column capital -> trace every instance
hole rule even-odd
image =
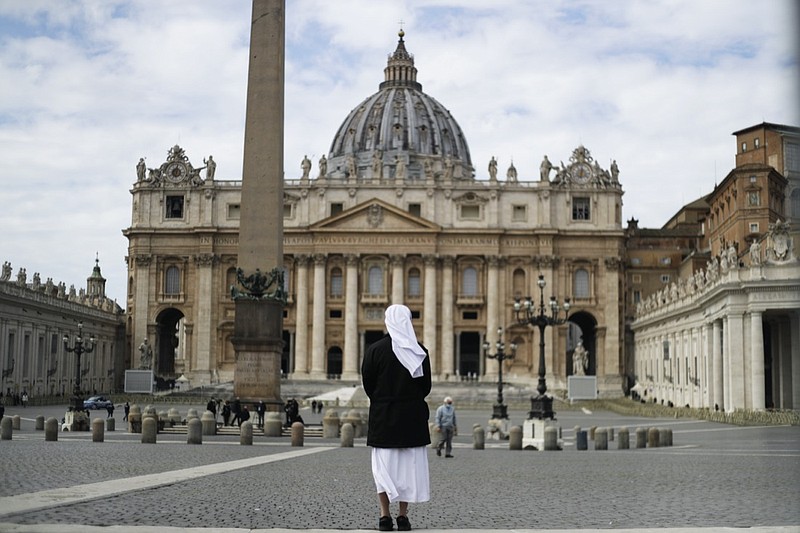
[[[219,263],[220,259],[218,255],[211,253],[202,253],[194,256],[194,261],[198,266],[209,267]]]
[[[347,266],[357,266],[359,262],[359,255],[357,254],[345,254],[344,256],[345,262]]]
[[[423,255],[423,261],[426,267],[434,267],[437,265],[438,257],[434,254],[425,254],[427,255]]]
[[[295,264],[299,266],[307,266],[311,259],[309,255],[307,254],[298,254],[294,256],[294,258]]]
[[[451,268],[455,263],[455,257],[450,255],[444,255],[440,257],[441,263],[444,267],[446,267]]]
[[[390,261],[392,265],[398,267],[396,266],[402,267],[404,263],[405,257],[404,255],[398,254],[393,254],[391,255],[390,256]]]
[[[315,266],[325,266],[326,264],[327,258],[326,254],[325,254],[318,253],[313,255],[313,259]]]

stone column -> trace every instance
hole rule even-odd
[[[728,341],[727,348],[724,352],[725,363],[729,370],[730,396],[731,403],[726,406],[726,410],[743,409],[746,407],[745,400],[745,383],[744,360],[743,346],[744,342],[743,335],[743,314],[730,314],[727,318],[727,334],[726,338]]]
[[[424,288],[423,319],[423,343],[429,352],[430,358],[432,375],[438,374],[436,350],[436,326],[437,290],[436,269],[437,259],[435,255],[424,255]]]
[[[751,341],[750,351],[751,361],[751,370],[750,374],[751,384],[751,408],[754,410],[765,410],[765,382],[764,349],[762,318],[762,313],[758,311],[752,311],[750,319],[750,323],[751,329],[750,333]]]
[[[300,377],[308,373],[308,358],[309,354],[308,331],[308,269],[309,257],[306,255],[298,255],[295,261],[297,267],[295,280],[296,284],[296,320],[295,343],[295,361],[294,374]]]
[[[246,276],[280,272],[283,267],[283,156],[285,26],[285,0],[253,0],[246,110],[238,257],[238,266]],[[283,347],[282,332],[283,302],[276,298],[262,296],[252,299],[241,297],[236,300],[234,334],[232,341],[236,354],[234,377],[234,395],[246,400],[262,399],[271,404],[282,404],[280,389],[280,365]]]
[[[349,254],[345,256],[346,264],[345,310],[345,328],[343,372],[342,380],[358,380],[359,376],[358,365],[359,350],[357,325],[358,321],[358,255]]]
[[[701,365],[703,369],[703,376],[701,380],[701,389],[703,396],[704,407],[707,407],[713,410],[714,397],[713,376],[713,348],[712,344],[713,338],[713,330],[711,324],[704,323],[701,332],[701,345],[700,352],[702,356],[702,360]]]
[[[216,367],[216,361],[211,362],[211,340],[215,335],[211,314],[215,301],[220,297],[213,289],[213,266],[219,262],[219,257],[213,254],[201,254],[195,257],[195,263],[197,271],[197,289],[195,293],[201,301],[196,307],[196,320],[195,327],[198,335],[186,335],[197,338],[197,343],[194,354],[185,353],[190,366],[186,370],[190,370],[196,375],[199,371],[208,372],[208,383],[211,383],[211,369]],[[191,351],[192,342],[183,348]]]
[[[151,256],[142,254],[136,254],[131,260],[134,265],[135,276],[134,291],[135,306],[134,327],[134,337],[132,340],[131,353],[133,354],[132,361],[132,366],[135,370],[139,368],[141,360],[138,347],[146,337],[148,338],[148,325],[149,307],[150,277],[149,273],[152,260]],[[155,344],[153,339],[148,339],[151,346]],[[155,358],[155,346],[153,349]]]
[[[441,351],[440,355],[441,373],[443,376],[452,377],[455,372],[455,360],[453,322],[454,299],[453,290],[453,277],[454,257],[447,256],[442,258],[442,307],[441,330]]]
[[[800,313],[794,312],[790,314],[790,325],[789,330],[791,338],[790,350],[785,353],[788,359],[787,364],[791,364],[791,381],[786,385],[790,387],[791,403],[784,408],[800,409]]]
[[[712,325],[712,347],[713,403],[715,404],[709,407],[714,408],[718,406],[722,411],[726,408],[724,390],[724,376],[722,346],[722,331],[721,327],[722,325],[720,320],[715,320]]]
[[[488,267],[487,279],[486,302],[486,333],[485,341],[489,343],[490,347],[490,353],[496,353],[496,343],[498,339],[497,331],[500,324],[500,318],[498,315],[498,301],[497,303],[499,281],[498,266],[499,262],[497,256],[488,256],[486,259]],[[486,366],[486,378],[496,380],[498,373],[498,361],[495,359],[487,359],[484,362]]]
[[[400,255],[393,255],[390,257],[392,268],[392,281],[391,304],[403,304],[404,300],[404,272],[403,268],[404,262],[404,256]]]
[[[313,259],[314,261],[314,288],[313,307],[312,338],[311,370],[310,372],[312,379],[324,379],[325,375],[325,358],[326,354],[325,339],[326,334],[325,327],[326,289],[326,256],[323,254],[315,254]]]

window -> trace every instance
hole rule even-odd
[[[590,297],[589,273],[586,269],[580,268],[574,272],[574,287],[573,294],[576,299],[581,298],[585,299]]]
[[[631,265],[636,266],[638,266],[642,264],[642,259],[638,257],[635,257],[631,258]]]
[[[284,203],[283,206],[283,217],[289,219],[293,218],[293,204]]]
[[[416,216],[417,217],[421,217],[421,204],[417,203],[410,203],[408,206],[408,212],[412,215]]]
[[[165,274],[164,294],[175,295],[180,294],[180,272],[177,266],[171,266],[166,269]]]
[[[784,171],[784,176],[786,176],[788,172],[800,172],[800,144],[794,143],[786,143],[785,148],[785,159],[786,165]]]
[[[757,136],[755,139],[754,137],[754,148],[756,149],[760,147],[760,140]]]
[[[344,208],[343,204],[341,203],[331,203],[330,206],[330,216],[334,216],[342,212]]]
[[[741,145],[741,152],[743,153],[747,151],[747,144],[746,142],[742,142]]]
[[[282,268],[283,278],[283,285],[282,289],[287,296],[289,294],[290,284],[290,270],[285,267]]]
[[[421,278],[419,269],[413,268],[408,271],[408,296],[412,298],[421,296]]]
[[[477,320],[478,318],[478,313],[475,311],[464,311],[462,314],[462,319],[467,320]]]
[[[589,198],[581,197],[573,198],[573,203],[572,220],[590,220],[590,205]]]
[[[641,283],[642,279],[640,274],[636,274],[632,275],[632,283],[636,283],[635,284]]]
[[[749,178],[750,183],[756,183],[757,181],[757,176],[753,175],[752,174]]]
[[[329,312],[329,318],[334,319],[341,319],[343,315],[342,310],[340,309],[331,309]]]
[[[461,219],[480,219],[480,205],[463,205],[460,207]]]
[[[760,204],[760,194],[757,192],[752,192],[748,193],[748,204],[751,206],[759,206]]]
[[[670,275],[666,274],[660,276],[660,281],[665,284],[669,283],[671,278],[670,279]]]
[[[671,264],[671,258],[669,257],[664,257],[660,259],[660,264],[667,266]]]
[[[527,221],[527,205],[512,205],[512,221],[517,222],[523,222]]]
[[[240,213],[241,211],[240,204],[230,204],[226,207],[228,207],[227,218],[230,219],[240,219]]]
[[[462,295],[466,297],[473,297],[478,296],[478,289],[477,270],[473,267],[467,267],[463,270],[462,277]]]
[[[523,269],[518,268],[513,271],[512,280],[513,294],[514,298],[521,298],[525,297],[526,293],[526,277],[525,273]]]
[[[330,285],[329,292],[330,290],[330,297],[335,298],[339,298],[343,297],[343,278],[342,269],[336,267],[331,270]]]
[[[371,266],[368,271],[368,288],[367,290],[368,294],[376,295],[383,294],[383,269],[379,266]]]
[[[791,196],[791,215],[794,217],[800,217],[800,188],[797,188],[792,191]]]
[[[637,291],[639,290],[633,292],[633,303],[636,304],[640,303],[641,299],[641,291]]]
[[[749,229],[750,233],[758,233],[759,231],[759,223],[750,223],[749,225]]]
[[[179,219],[183,218],[184,198],[183,196],[166,196],[166,207],[165,218],[172,219]]]

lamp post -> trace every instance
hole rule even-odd
[[[563,305],[559,305],[555,296],[551,296],[547,307],[544,301],[544,289],[546,285],[543,274],[539,274],[537,283],[540,289],[540,300],[538,306],[529,295],[523,300],[515,299],[514,308],[515,317],[518,324],[535,326],[539,327],[539,365],[537,390],[539,394],[531,399],[531,410],[529,414],[529,419],[553,419],[555,414],[552,408],[552,398],[545,395],[547,389],[545,377],[546,372],[545,359],[545,349],[544,332],[547,327],[559,325],[566,323],[570,306],[569,298],[565,299]],[[561,314],[562,309],[564,313],[562,318]]]
[[[498,362],[498,384],[497,403],[493,405],[492,419],[508,419],[507,407],[504,403],[503,396],[503,361],[514,359],[517,348],[515,343],[509,344],[510,353],[505,353],[505,344],[502,340],[503,329],[498,327],[498,336],[495,345],[495,354],[489,354],[490,342],[483,342],[484,356],[490,359],[496,359]]]
[[[65,334],[63,338],[65,352],[76,354],[74,393],[72,399],[72,410],[76,412],[83,412],[83,401],[81,389],[81,356],[85,353],[90,353],[94,350],[95,344],[95,338],[91,337],[87,340],[84,339],[82,333],[82,322],[78,322],[78,333],[70,347],[70,337]]]

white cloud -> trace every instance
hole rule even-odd
[[[535,179],[542,155],[565,162],[578,143],[586,146],[604,167],[616,158],[625,192],[624,218],[639,217],[641,226],[660,226],[685,203],[711,191],[733,166],[735,147],[731,132],[764,121],[799,125],[796,8],[791,0],[756,3],[747,0],[591,2],[587,1],[353,0],[292,0],[287,3],[286,121],[285,166],[287,177],[299,177],[302,156],[317,158],[328,150],[334,134],[350,110],[379,88],[387,56],[395,49],[399,20],[404,20],[406,47],[414,55],[423,89],[453,112],[467,138],[478,177],[485,178],[487,161],[494,155],[504,170],[512,157],[522,179]],[[197,165],[211,153],[218,164],[217,179],[239,179],[241,169],[250,15],[250,3],[237,0],[61,1],[5,0],[0,7],[0,155],[4,165],[0,195],[0,259],[69,285],[84,286],[98,251],[109,295],[124,302],[126,241],[120,231],[129,225],[135,162],[142,156],[154,167],[177,142]]]

